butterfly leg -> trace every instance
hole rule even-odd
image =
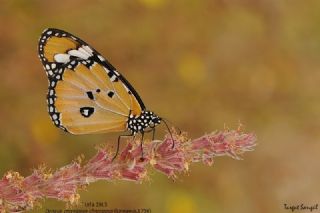
[[[118,137],[117,146],[116,152],[113,158],[112,157],[112,161],[116,158],[119,152],[120,146],[120,141],[122,137],[131,137],[131,136],[135,137],[135,135],[134,134],[131,134],[127,135],[121,135]]]
[[[140,158],[142,162],[144,160],[143,153],[143,146],[144,132],[141,132],[141,141],[140,145],[141,153],[141,158]]]

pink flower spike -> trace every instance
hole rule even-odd
[[[179,172],[186,171],[188,168],[188,164],[182,145],[182,141],[179,141],[174,138],[174,148],[173,145],[173,141],[171,137],[172,136],[167,135],[164,140],[164,141],[157,144],[156,143],[152,153],[152,157],[153,156],[150,162],[151,165],[157,170],[163,173],[172,178],[176,177],[176,173]]]
[[[191,146],[191,151],[194,155],[193,157],[195,162],[202,160],[203,162],[208,161],[208,158],[212,158],[218,156],[222,156],[227,155],[235,159],[240,160],[239,154],[241,154],[247,151],[253,151],[253,148],[256,144],[256,138],[254,134],[247,134],[234,130],[223,130],[225,131],[214,132],[210,134],[206,135],[194,140]]]
[[[24,178],[19,173],[10,171],[6,173],[0,181],[0,213],[5,212],[22,212],[33,209],[43,198],[52,198],[72,204],[77,203],[80,198],[78,191],[91,183],[101,180],[113,181],[120,180],[140,182],[146,179],[150,167],[166,175],[171,178],[176,178],[179,173],[188,171],[189,164],[196,162],[202,162],[208,165],[212,165],[215,157],[222,156],[229,156],[235,159],[242,159],[238,156],[248,151],[252,151],[256,143],[256,136],[251,133],[243,133],[238,130],[224,130],[205,135],[197,139],[191,140],[185,137],[185,133],[179,135],[174,130],[172,136],[167,134],[163,141],[155,140],[150,142],[144,140],[143,151],[143,159],[139,140],[131,141],[121,152],[117,158],[112,161],[113,153],[109,153],[106,148],[102,148],[98,149],[97,154],[82,165],[81,159],[73,162],[53,172],[42,167],[36,170],[29,176]]]
[[[122,177],[121,179],[128,180],[137,181],[141,181],[146,175],[146,166],[148,163],[148,156],[144,155],[143,157],[141,151],[140,142],[135,142],[134,144],[130,143],[127,146],[121,154],[118,162],[122,165],[121,167],[121,171],[120,173]]]

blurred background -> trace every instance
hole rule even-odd
[[[245,131],[257,133],[259,143],[254,152],[246,153],[242,162],[225,157],[216,159],[213,168],[199,164],[193,164],[188,175],[180,175],[176,183],[161,174],[152,172],[151,180],[140,184],[128,182],[100,182],[90,185],[87,190],[81,192],[81,201],[107,201],[110,208],[151,208],[153,212],[165,212],[169,213],[218,212],[224,213],[285,212],[284,204],[316,204],[320,202],[320,168],[319,164],[320,136],[320,0],[301,1],[255,0],[204,0],[200,1],[186,0],[133,0],[87,1],[83,0],[57,1],[33,1],[3,0],[0,9],[0,62],[1,72],[0,95],[0,176],[9,170],[19,171],[24,176],[29,175],[34,168],[43,163],[54,169],[63,166],[82,153],[89,159],[95,152],[94,145],[105,143],[114,143],[119,134],[77,136],[69,135],[54,127],[48,115],[46,103],[47,79],[37,55],[37,42],[42,31],[48,27],[61,28],[78,36],[90,44],[109,60],[136,88],[148,108],[171,120],[193,138],[217,129],[223,129],[225,125],[233,129],[237,128],[240,120],[245,126]],[[32,212],[42,212],[46,209],[65,208],[64,203],[49,199],[43,202],[43,208]],[[157,138],[162,138],[164,130],[157,132]]]

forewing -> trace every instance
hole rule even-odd
[[[39,55],[48,76],[49,82],[48,102],[49,106],[49,113],[52,119],[57,126],[70,132],[76,134],[82,134],[115,131],[122,131],[126,129],[126,122],[129,114],[140,115],[145,108],[144,104],[135,90],[125,78],[105,59],[94,49],[81,39],[67,32],[61,30],[49,28],[43,32],[39,41]]]

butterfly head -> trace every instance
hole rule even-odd
[[[150,111],[144,111],[139,115],[137,116],[130,114],[128,121],[128,130],[129,130],[134,134],[138,133],[139,132],[144,132],[145,129],[149,127],[150,128],[154,128],[159,124],[160,124],[162,119],[154,113]]]
[[[157,115],[152,112],[148,112],[150,113],[150,116],[149,127],[153,128],[157,125],[160,124],[162,119]]]

